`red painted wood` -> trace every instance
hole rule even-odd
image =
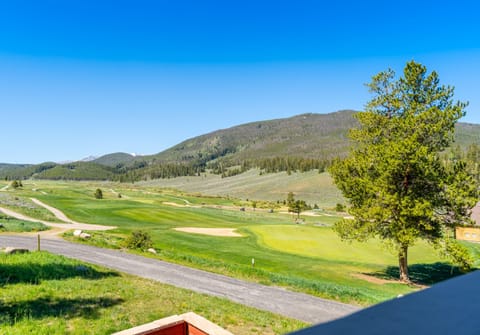
[[[190,335],[209,335],[209,334],[204,332],[193,326],[189,324],[188,323],[187,329],[188,327],[188,331],[187,334]]]
[[[176,325],[163,329],[155,331],[147,334],[149,335],[185,335],[187,334],[187,330],[186,323],[181,323],[177,325]]]

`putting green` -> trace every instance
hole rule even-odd
[[[372,240],[365,243],[354,242],[350,243],[341,241],[334,231],[330,228],[295,225],[277,225],[275,226],[261,226],[249,227],[250,230],[259,237],[259,242],[265,246],[272,249],[293,254],[342,262],[369,263],[388,265],[397,264],[397,257],[391,252],[378,240]],[[420,241],[415,246],[411,248],[409,256],[411,264],[416,263],[426,263],[437,262],[439,259],[438,255],[433,248],[424,242]]]

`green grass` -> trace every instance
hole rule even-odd
[[[11,218],[4,216],[0,213],[0,232],[33,232],[42,231],[50,229],[50,228],[41,223],[24,221]]]
[[[329,227],[339,218],[328,212],[322,212],[322,216],[304,216],[306,225],[295,225],[291,215],[248,210],[244,212],[224,206],[232,206],[237,200],[229,198],[195,196],[176,191],[134,185],[109,183],[43,182],[36,185],[47,194],[29,191],[26,185],[24,195],[33,196],[63,211],[75,221],[118,226],[116,230],[105,232],[92,232],[92,239],[86,242],[104,247],[121,248],[124,238],[134,230],[143,229],[151,235],[160,258],[178,263],[261,283],[278,285],[332,299],[363,305],[377,303],[411,291],[417,288],[394,282],[380,284],[361,279],[358,275],[391,279],[395,276],[396,258],[377,241],[364,244],[348,244],[341,242]],[[415,267],[421,282],[430,283],[450,277],[450,265],[438,256],[427,244],[419,243],[411,250],[410,265]],[[236,228],[244,235],[240,238],[215,237],[191,234],[175,231],[174,227],[207,227]],[[95,200],[92,193],[98,187],[104,190],[105,199]],[[166,205],[165,202],[173,202],[179,205],[189,203],[193,205],[206,204],[198,208]],[[428,269],[433,267],[446,275],[428,276]],[[471,245],[472,252],[480,252],[480,245]],[[256,260],[255,269],[251,267],[251,258]],[[123,198],[118,198],[116,192],[120,192]]]
[[[392,265],[397,261],[396,257],[377,240],[371,240],[365,243],[356,242],[348,243],[343,243],[333,230],[329,228],[305,226],[296,226],[288,225],[275,227],[259,226],[250,228],[255,234],[259,236],[261,243],[272,249],[297,255],[312,257],[319,257],[320,254],[324,259],[331,259],[340,262],[346,262],[385,265]],[[417,245],[410,249],[409,258],[412,263],[428,263],[438,261],[438,259],[433,248],[424,242],[419,242]],[[311,236],[315,236],[314,240]]]
[[[0,255],[0,334],[93,334],[97,335],[108,334],[165,317],[192,311],[203,316],[236,334],[282,334],[307,326],[304,323],[230,302],[224,299],[212,297],[107,270],[103,268],[86,264],[63,257],[43,252],[20,255]]]

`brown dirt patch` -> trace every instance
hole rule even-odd
[[[365,274],[359,273],[354,273],[350,276],[360,279],[364,280],[368,282],[380,285],[383,285],[388,283],[401,284],[407,284],[399,280],[391,280],[383,279],[373,276]],[[424,289],[429,287],[429,286],[421,284],[410,282],[412,283],[408,283],[409,286],[414,287],[418,289]]]
[[[195,205],[184,204],[180,204],[172,202],[162,202],[163,205],[172,206],[172,207],[189,208],[201,208],[201,206]]]
[[[373,276],[360,273],[354,273],[350,275],[354,276],[353,277],[364,280],[371,283],[382,285],[389,283],[402,283],[398,280],[389,280],[383,279]]]
[[[182,227],[178,228],[174,228],[174,230],[189,233],[205,235],[213,236],[228,237],[241,237],[242,235],[236,232],[236,229],[232,228],[203,228],[185,227]]]

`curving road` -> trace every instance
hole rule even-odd
[[[357,311],[358,307],[322,299],[305,294],[288,291],[284,289],[247,282],[232,278],[158,260],[139,256],[115,250],[105,249],[58,240],[42,239],[41,248],[50,252],[134,275],[202,293],[225,298],[235,302],[311,323],[321,323],[342,317]],[[36,237],[0,235],[0,247],[18,247],[36,250]]]

